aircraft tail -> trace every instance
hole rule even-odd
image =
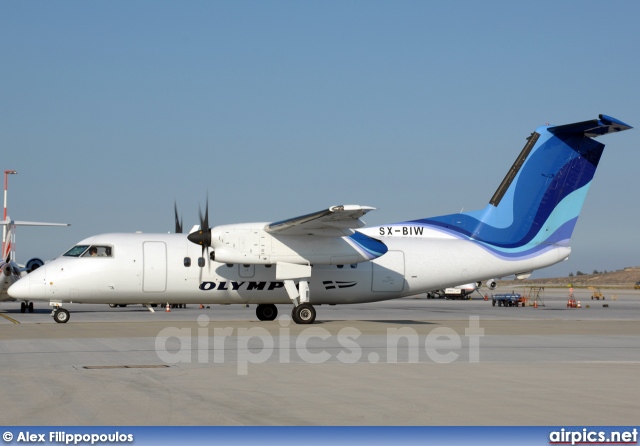
[[[630,129],[630,125],[601,114],[598,119],[559,126],[541,126],[527,138],[527,143],[486,207],[482,210],[448,215],[411,222],[460,238],[473,240],[503,258],[524,258],[534,256],[553,246],[568,246],[574,228],[605,146],[591,138]]]
[[[14,232],[15,226],[10,224],[6,225],[5,240],[2,246],[2,261],[8,263],[13,260],[15,256],[14,251],[14,243],[13,245],[14,237]]]
[[[2,259],[6,262],[15,261],[15,234],[17,226],[70,226],[69,224],[40,222],[14,221],[8,217],[4,220],[0,220],[0,224],[4,229],[4,241],[2,247]],[[43,262],[39,259],[35,259],[41,263]]]

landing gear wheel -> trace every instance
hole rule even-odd
[[[256,309],[256,314],[257,318],[261,321],[272,321],[276,319],[278,313],[276,305],[270,304],[259,304]]]
[[[33,302],[29,302],[27,306],[28,312],[33,314],[34,310]]]
[[[26,311],[26,307],[27,309],[25,302],[21,302],[20,312],[23,313],[27,312]]]
[[[69,321],[70,315],[68,311],[63,308],[59,308],[54,311],[53,317],[54,319],[57,323],[65,323]]]
[[[292,318],[296,324],[311,324],[315,321],[316,315],[316,311],[314,307],[310,304],[305,303],[293,308],[292,313]]]

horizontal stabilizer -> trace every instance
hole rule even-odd
[[[614,118],[600,114],[598,119],[569,124],[566,125],[554,126],[547,128],[548,131],[556,135],[567,135],[582,134],[587,137],[594,137],[626,130],[631,129],[632,127]]]

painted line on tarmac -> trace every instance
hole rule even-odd
[[[4,314],[0,313],[0,316],[10,321],[15,324],[20,324],[20,322]]]

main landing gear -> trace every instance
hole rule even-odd
[[[307,303],[303,303],[293,307],[292,312],[292,318],[295,323],[300,324],[311,324],[315,321],[316,315],[316,311],[312,304]]]
[[[316,311],[312,304],[304,303],[293,307],[291,314],[292,320],[297,324],[310,324],[314,322],[316,317]],[[256,309],[256,316],[261,321],[274,321],[277,317],[278,311],[276,306],[272,304],[259,304]]]
[[[70,315],[69,311],[61,307],[59,303],[51,303],[49,304],[55,307],[51,314],[51,315],[57,323],[65,323],[69,321]]]
[[[273,304],[259,304],[256,309],[256,314],[257,318],[261,321],[272,321],[276,319],[278,312],[277,307]]]
[[[293,320],[296,324],[311,324],[315,321],[316,315],[316,309],[309,303],[310,297],[309,286],[307,280],[300,280],[296,286],[293,280],[284,280],[285,288],[293,304],[291,316]]]
[[[298,324],[311,324],[315,321],[316,315],[316,311],[310,303],[310,292],[308,279],[312,276],[312,266],[308,265],[290,264],[279,261],[276,265],[276,279],[284,281],[284,287],[293,305],[292,313],[291,313],[293,321]],[[294,280],[298,280],[297,284]]]
[[[33,313],[34,311],[34,309],[33,302],[24,302],[24,300],[21,304],[20,312],[23,313],[24,313],[28,310],[29,313]]]

